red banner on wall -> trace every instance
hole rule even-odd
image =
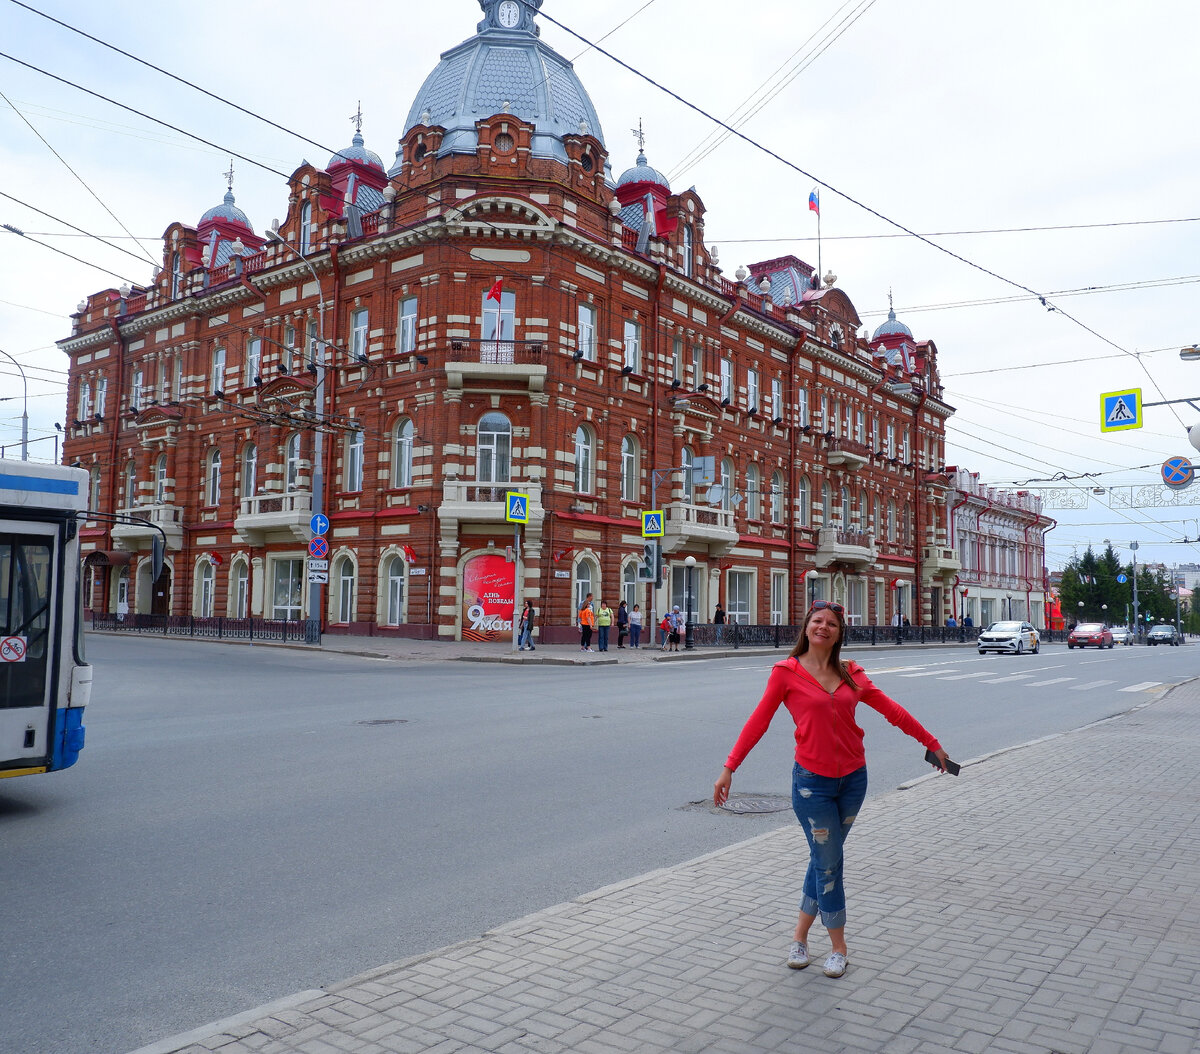
[[[512,620],[515,596],[515,565],[507,561],[503,555],[485,554],[470,558],[463,567],[462,639],[476,641],[511,641],[513,630]]]

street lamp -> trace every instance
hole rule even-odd
[[[1102,619],[1103,625],[1107,627],[1107,609],[1108,605],[1105,603],[1101,603],[1102,615]]]
[[[693,587],[693,576],[696,560],[694,556],[689,555],[685,558],[684,563],[686,570],[686,579],[685,602],[686,607],[685,630],[685,650],[692,650],[694,646],[694,627],[692,613]]]
[[[967,614],[967,597],[969,592],[968,587],[962,586],[959,591],[961,599],[959,618],[959,624],[961,628],[964,625]]]
[[[808,584],[808,608],[810,608],[815,600],[816,581],[819,576],[817,569],[813,568],[806,572],[804,576]]]
[[[1011,608],[1012,594],[1010,593],[1006,593],[1007,605],[1007,617],[1010,621],[1012,618],[1012,606]]]
[[[28,390],[27,379],[20,363],[8,352],[0,348],[0,353],[7,357],[17,368],[22,379],[24,393],[21,432],[21,461],[28,461]]]
[[[1082,621],[1083,616],[1084,600],[1078,601],[1079,614],[1079,618],[1076,622]]]
[[[314,444],[314,461],[312,477],[312,513],[324,515],[324,456],[325,366],[325,337],[323,291],[320,278],[307,256],[283,237],[276,222],[266,230],[267,237],[289,250],[303,262],[312,275],[317,286],[318,298],[318,342],[314,364],[317,377],[315,393],[316,418]],[[314,581],[309,584],[309,619],[315,619],[319,630],[323,615],[320,584]]]

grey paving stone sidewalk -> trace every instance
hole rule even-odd
[[[288,1002],[145,1049],[143,1053],[378,1054],[699,1052],[849,1051],[943,1052],[1192,1052],[1200,1047],[1200,684],[1194,681],[1119,718],[966,765],[960,778],[935,776],[867,801],[848,847],[850,969],[840,981],[783,967],[808,850],[798,826],[779,829],[717,853],[589,894],[451,947],[398,963]],[[828,951],[819,924],[813,933],[816,953]]]

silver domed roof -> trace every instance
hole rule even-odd
[[[221,219],[231,222],[240,224],[252,231],[253,227],[249,219],[241,209],[236,207],[233,192],[229,188],[224,197],[223,204],[211,208],[204,213],[200,220],[201,224],[211,220]]]
[[[912,338],[913,334],[905,324],[897,320],[894,309],[890,309],[887,320],[879,326],[873,334],[872,341],[876,340],[882,337],[899,335]]]
[[[562,137],[585,132],[604,142],[598,114],[570,62],[538,39],[531,18],[514,29],[504,29],[485,20],[474,37],[443,53],[437,66],[426,79],[413,102],[404,127],[404,134],[419,123],[446,128],[438,155],[459,153],[474,154],[477,148],[476,121],[506,111],[536,127],[532,143],[532,155],[568,161]]]
[[[351,146],[331,156],[327,169],[331,169],[337,165],[353,161],[358,161],[383,171],[384,167],[381,158],[374,152],[364,147],[364,138],[359,130],[353,137]]]
[[[620,187],[639,182],[648,182],[658,184],[670,190],[669,182],[666,176],[649,165],[645,154],[640,152],[637,158],[635,166],[629,169],[621,175],[616,185]]]

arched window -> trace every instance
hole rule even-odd
[[[779,524],[784,523],[784,495],[783,491],[784,485],[782,472],[777,471],[772,474],[770,506],[772,523]]]
[[[213,615],[215,580],[215,572],[211,562],[206,558],[200,561],[197,568],[197,577],[195,597],[195,604],[196,616],[210,619]]]
[[[822,527],[829,527],[831,522],[832,504],[832,495],[830,486],[828,482],[824,482],[822,486]]]
[[[694,268],[694,234],[692,224],[685,224],[683,228],[682,246],[683,248],[683,273],[688,277],[692,277]]]
[[[173,252],[171,259],[171,276],[170,295],[172,299],[176,299],[181,295],[183,275],[181,268],[181,257],[179,252]]]
[[[869,531],[868,515],[869,511],[869,502],[867,492],[864,490],[860,491],[858,506],[859,516],[859,530],[865,534]]]
[[[165,453],[159,455],[155,463],[154,492],[154,503],[159,506],[166,503],[167,477],[167,457]]]
[[[297,431],[288,436],[285,442],[285,477],[286,491],[290,493],[298,489],[300,474],[300,435]]]
[[[588,593],[595,593],[598,585],[599,577],[595,563],[589,558],[585,558],[578,561],[575,568],[575,607],[572,613],[572,621],[582,605]]]
[[[902,544],[907,545],[912,542],[912,533],[911,506],[907,503],[905,503],[902,510],[902,529],[901,540]]]
[[[588,426],[580,425],[577,429],[575,435],[574,466],[574,488],[577,493],[593,493],[593,472],[595,445],[594,438]]]
[[[405,612],[407,565],[400,555],[392,555],[385,565],[384,574],[387,602],[385,624],[389,626],[397,626],[405,623]]]
[[[483,483],[494,483],[509,482],[511,478],[511,447],[512,429],[508,418],[500,412],[490,412],[481,419],[477,429],[477,481]]]
[[[639,445],[635,437],[627,434],[622,440],[621,455],[621,499],[630,502],[635,502],[639,499],[640,483],[640,468]]]
[[[632,611],[634,605],[637,601],[639,583],[637,577],[638,562],[634,560],[625,563],[622,569],[621,599],[626,602],[628,611]]]
[[[242,498],[251,498],[255,496],[257,488],[257,463],[258,457],[256,444],[248,443],[242,451],[242,465],[241,494]]]
[[[811,485],[807,476],[802,476],[798,482],[796,498],[796,516],[801,527],[809,527],[811,523]]]
[[[230,617],[237,618],[246,618],[248,614],[249,588],[249,569],[246,560],[239,558],[233,562],[230,572],[229,591],[230,602],[228,612]]]
[[[302,255],[309,253],[312,247],[312,207],[310,202],[304,202],[300,211],[299,244],[299,250]]]
[[[747,468],[746,477],[746,514],[748,519],[758,521],[761,517],[761,493],[760,472],[756,464],[752,464]]]
[[[413,421],[403,418],[395,427],[393,435],[393,454],[392,458],[393,474],[393,486],[397,488],[408,488],[412,486],[413,468],[413,446],[415,431]]]
[[[209,454],[206,461],[205,476],[205,504],[210,507],[219,506],[221,493],[221,454],[219,449],[214,448]]]
[[[360,429],[355,429],[347,438],[344,477],[344,487],[347,492],[361,492],[363,484],[363,470],[365,433]]]
[[[721,477],[720,481],[722,489],[721,502],[721,507],[725,512],[732,509],[733,490],[735,483],[735,471],[732,459],[724,458],[721,463],[720,469]]]
[[[123,500],[125,509],[132,509],[136,503],[136,465],[131,459],[125,466],[123,476]]]
[[[683,481],[683,498],[685,502],[690,504],[694,503],[694,487],[693,472],[694,456],[690,447],[683,446],[681,456],[681,461]]]
[[[331,592],[333,593],[335,622],[345,624],[355,621],[355,566],[349,555],[342,555],[334,565],[334,572],[331,578]]]
[[[100,505],[101,485],[102,479],[99,467],[94,467],[91,471],[91,477],[89,503],[89,509],[94,511],[99,509]]]

